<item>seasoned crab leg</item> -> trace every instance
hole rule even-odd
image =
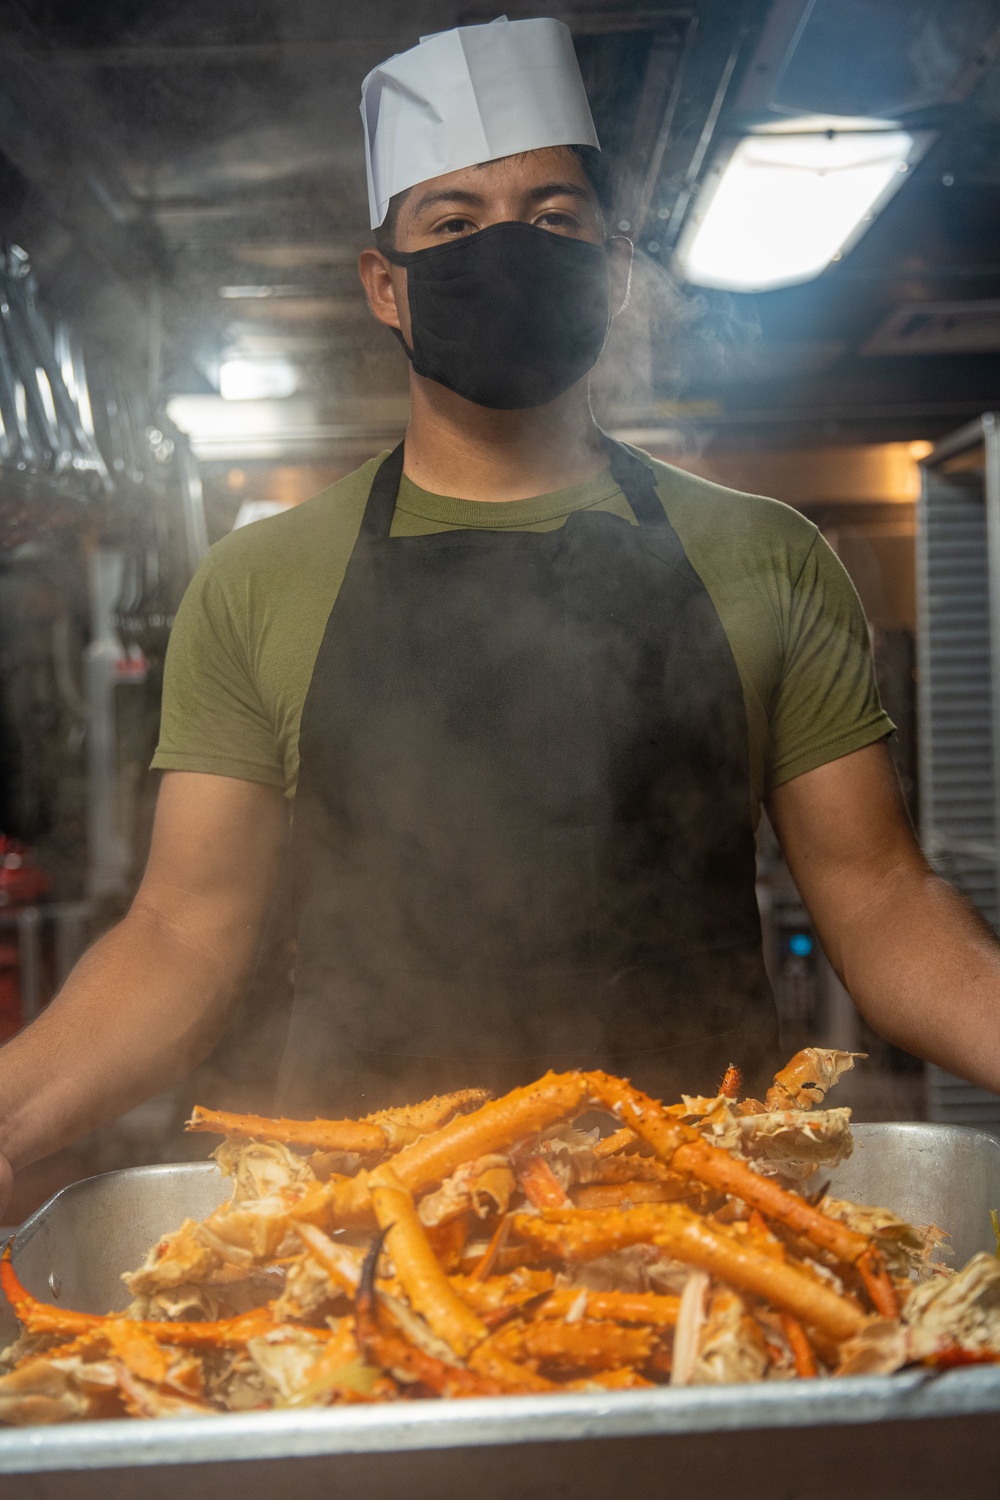
[[[571,1207],[571,1201],[562,1184],[544,1158],[538,1155],[529,1155],[520,1159],[517,1165],[517,1182],[531,1204],[536,1207]]]
[[[801,1378],[815,1378],[817,1374],[816,1361],[805,1330],[799,1320],[784,1312],[781,1316],[782,1327],[790,1349],[796,1373]]]
[[[867,1237],[850,1230],[844,1235],[842,1226],[796,1195],[788,1192],[776,1183],[753,1172],[747,1164],[702,1140],[681,1146],[670,1159],[673,1170],[689,1172],[700,1181],[743,1200],[747,1205],[776,1220],[820,1248],[828,1250],[841,1260],[855,1267],[861,1277],[875,1310],[888,1319],[897,1319],[900,1311],[898,1299],[879,1250]]]
[[[385,1152],[388,1143],[386,1131],[377,1124],[353,1120],[334,1121],[319,1119],[308,1121],[281,1118],[271,1119],[250,1114],[240,1114],[211,1110],[196,1105],[185,1127],[187,1131],[212,1133],[224,1136],[276,1141],[289,1145],[309,1146],[321,1150],[369,1155]]]
[[[528,1360],[554,1370],[571,1371],[591,1370],[595,1371],[644,1365],[652,1354],[657,1335],[652,1327],[626,1327],[612,1321],[568,1323],[550,1320],[509,1325],[491,1336],[489,1347],[516,1361]]]
[[[355,1336],[359,1348],[371,1361],[405,1384],[418,1383],[439,1396],[482,1396],[551,1389],[550,1383],[542,1381],[530,1371],[522,1370],[499,1354],[483,1353],[478,1369],[448,1364],[415,1347],[399,1331],[387,1329],[376,1305],[375,1276],[379,1255],[387,1232],[383,1230],[375,1237],[364,1264],[355,1305]]]
[[[459,1275],[449,1278],[460,1296],[486,1321],[497,1312],[512,1313],[530,1303],[537,1303],[553,1290],[555,1278],[554,1271],[547,1270],[523,1271],[498,1275],[484,1280],[476,1280],[475,1275]]]
[[[438,1186],[466,1162],[502,1151],[578,1113],[588,1089],[582,1074],[547,1074],[538,1081],[458,1117],[399,1151],[391,1160],[392,1170],[400,1185],[416,1197]],[[338,1177],[321,1184],[321,1196],[316,1199],[320,1217],[314,1219],[312,1205],[294,1215],[322,1223],[331,1217],[340,1225],[366,1225],[372,1222],[369,1174],[363,1170],[354,1177]]]
[[[636,1142],[638,1138],[633,1130],[626,1127],[622,1127],[608,1136],[598,1141],[593,1149],[594,1156],[600,1159],[614,1156]]]
[[[692,1186],[689,1180],[678,1179],[676,1184],[664,1181],[644,1180],[605,1184],[589,1184],[575,1189],[572,1196],[573,1203],[580,1208],[608,1208],[644,1202],[669,1202],[695,1198],[701,1194],[698,1185]],[[556,1204],[544,1204],[539,1206],[560,1206]]]
[[[484,1282],[491,1272],[508,1238],[510,1229],[510,1220],[509,1215],[505,1213],[502,1217],[484,1253],[472,1271],[469,1279],[474,1283]]]
[[[513,1230],[534,1247],[568,1259],[589,1260],[633,1244],[652,1243],[675,1258],[703,1270],[726,1283],[757,1295],[838,1341],[856,1335],[866,1320],[855,1305],[795,1268],[763,1254],[679,1204],[673,1205],[644,1205],[628,1211],[544,1210],[535,1215],[515,1214]]]
[[[14,1269],[9,1244],[0,1261],[0,1286],[18,1319],[27,1331],[77,1337],[107,1330],[112,1323],[124,1323],[128,1331],[148,1335],[164,1344],[188,1346],[194,1348],[241,1347],[248,1339],[270,1331],[277,1325],[269,1307],[259,1308],[233,1318],[199,1322],[130,1320],[121,1315],[105,1316],[85,1313],[41,1302],[29,1293],[20,1281]]]
[[[536,1082],[512,1092],[470,1113],[451,1120],[447,1125],[400,1151],[392,1160],[392,1169],[401,1185],[416,1195],[436,1186],[465,1162],[487,1154],[502,1153],[518,1142],[578,1113],[587,1095],[587,1082],[584,1075],[577,1073],[557,1074],[549,1072]]]
[[[310,1147],[325,1152],[349,1152],[364,1156],[397,1149],[440,1127],[459,1112],[481,1104],[489,1097],[488,1090],[467,1089],[429,1099],[417,1105],[377,1112],[358,1120],[331,1120],[319,1118],[309,1121],[210,1110],[196,1105],[185,1128],[189,1131],[214,1133],[230,1137],[249,1138]]]
[[[636,1293],[616,1291],[582,1293],[574,1288],[560,1288],[552,1291],[540,1308],[539,1316],[546,1319],[565,1318],[572,1313],[581,1318],[647,1325],[668,1328],[676,1325],[680,1303],[678,1296],[642,1292]]]
[[[890,1319],[899,1317],[898,1299],[872,1241],[823,1214],[800,1197],[752,1171],[749,1165],[706,1141],[695,1129],[669,1117],[662,1105],[619,1079],[601,1072],[586,1075],[593,1099],[607,1108],[651,1145],[671,1169],[738,1198],[859,1270],[877,1312]]]
[[[375,1270],[385,1233],[377,1236],[365,1261],[355,1305],[355,1334],[359,1349],[370,1361],[405,1384],[419,1383],[435,1394],[456,1396],[498,1394],[500,1388],[460,1367],[448,1365],[412,1345],[398,1332],[385,1330],[378,1315],[374,1287]]]
[[[439,1129],[453,1117],[484,1105],[491,1097],[489,1089],[469,1088],[430,1098],[421,1103],[378,1111],[363,1117],[363,1122],[378,1125],[385,1133],[389,1150],[397,1150],[422,1136]]]
[[[322,1268],[330,1279],[333,1291],[353,1296],[357,1290],[360,1267],[343,1246],[338,1244],[316,1226],[308,1223],[298,1223],[295,1230],[311,1256]]]
[[[388,1165],[384,1165],[371,1174],[370,1180],[373,1208],[399,1279],[413,1308],[426,1319],[435,1333],[460,1357],[465,1357],[487,1336],[487,1327],[456,1293],[436,1256],[414,1206],[411,1194],[403,1188]]]

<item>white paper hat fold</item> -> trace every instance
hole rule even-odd
[[[361,112],[364,125],[371,228],[382,224],[391,197],[427,179],[520,152],[558,145],[599,145],[569,30],[562,22],[548,18],[510,22],[503,16],[489,24],[464,27],[422,38],[417,46],[382,63],[368,74],[362,86]]]

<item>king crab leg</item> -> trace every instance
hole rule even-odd
[[[696,1130],[670,1118],[662,1105],[621,1080],[600,1072],[586,1075],[594,1102],[600,1103],[650,1145],[670,1169],[739,1199],[858,1269],[876,1311],[886,1318],[899,1318],[898,1299],[881,1256],[871,1240],[832,1219],[773,1181],[752,1171],[749,1165],[706,1141]]]

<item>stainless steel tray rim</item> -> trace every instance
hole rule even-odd
[[[91,1190],[92,1185],[122,1177],[125,1173],[136,1169],[114,1169],[70,1184],[54,1193],[51,1197],[17,1227],[13,1234],[6,1237],[12,1240],[14,1255],[26,1246],[45,1222],[56,1206],[80,1192]],[[179,1173],[220,1176],[220,1169],[216,1161],[211,1159],[177,1163],[155,1163],[138,1169],[147,1179],[168,1178]]]
[[[667,1435],[683,1433],[839,1425],[868,1425],[889,1420],[912,1420],[1000,1412],[1000,1367],[989,1366],[934,1374],[919,1370],[898,1375],[787,1383],[590,1394],[485,1398],[448,1402],[313,1410],[296,1412],[235,1413],[165,1420],[111,1420],[0,1432],[0,1474],[338,1455]]]

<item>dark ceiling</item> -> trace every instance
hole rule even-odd
[[[718,442],[775,443],[935,436],[1000,400],[1000,0],[698,0],[685,6],[590,0],[540,6],[517,2],[507,15],[557,14],[571,24],[604,147],[614,156],[620,185],[615,220],[628,226],[645,257],[630,324],[619,331],[617,359],[631,378],[607,381],[607,399],[619,424],[650,431],[679,422]],[[159,395],[212,390],[221,352],[286,354],[303,370],[303,387],[328,419],[404,392],[406,375],[398,349],[370,321],[356,284],[355,259],[368,237],[358,92],[367,69],[425,33],[494,17],[500,1],[345,0],[28,0],[0,5],[0,238],[27,248],[48,300],[93,338],[113,347]],[[750,297],[677,288],[664,270],[706,168],[726,138],[778,111],[888,114],[934,134],[934,144],[857,247],[808,285]]]

